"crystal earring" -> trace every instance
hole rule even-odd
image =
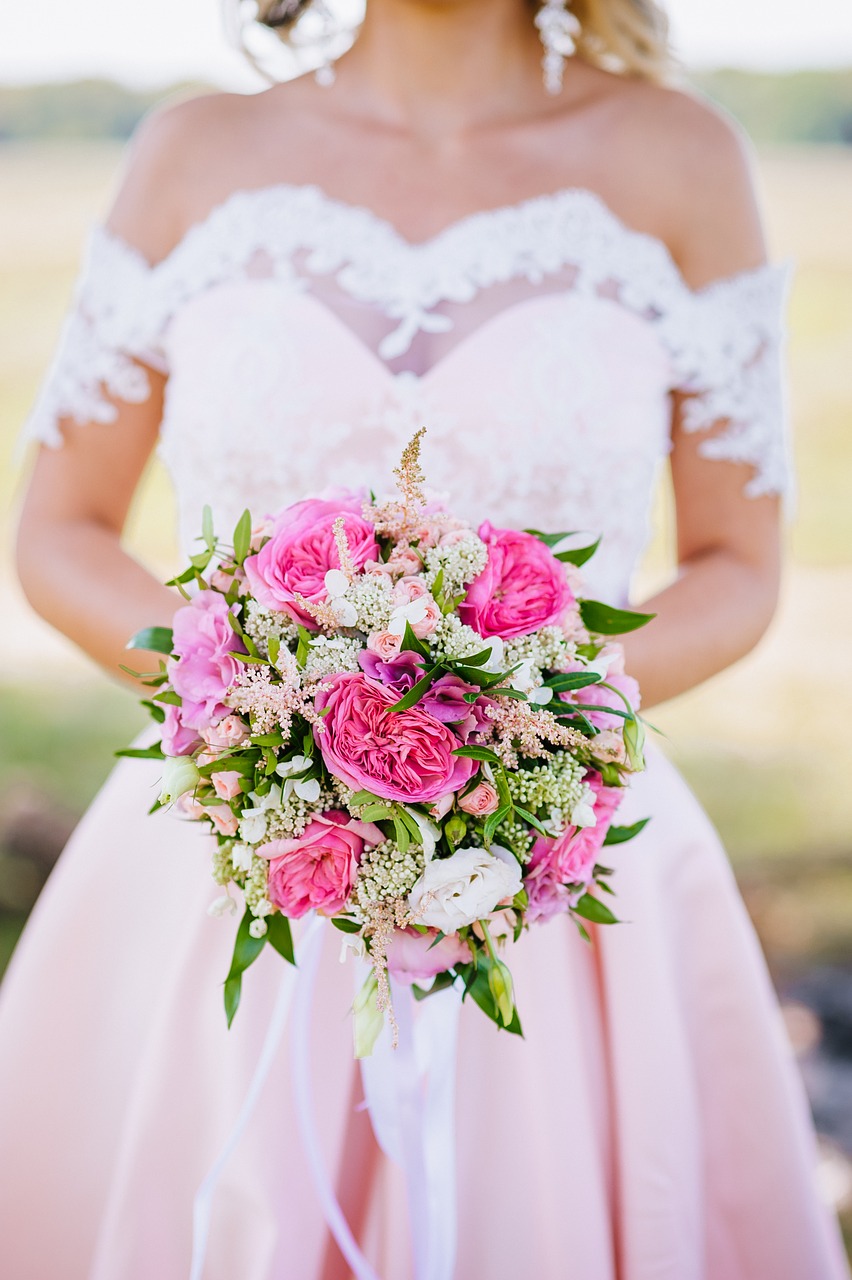
[[[544,50],[542,62],[544,85],[547,92],[554,95],[561,93],[565,59],[576,51],[576,38],[580,32],[580,24],[576,16],[569,9],[569,0],[544,0],[534,19]]]

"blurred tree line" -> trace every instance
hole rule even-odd
[[[725,69],[693,74],[692,83],[738,118],[757,144],[823,143],[852,145],[852,70],[816,70],[774,74]],[[0,88],[0,142],[33,139],[128,138],[142,114],[164,97],[164,91],[137,92],[105,80],[86,80],[72,83]],[[175,86],[179,92],[203,89],[201,85]]]

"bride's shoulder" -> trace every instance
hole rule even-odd
[[[274,130],[267,129],[273,109],[277,113],[278,137],[288,112],[298,112],[300,93],[293,85],[291,91],[282,93],[283,85],[257,94],[213,92],[168,100],[151,110],[137,127],[126,150],[115,195],[105,222],[108,229],[153,264],[165,259],[186,234],[187,229],[242,184],[254,185],[245,168],[253,156],[255,164]]]
[[[646,206],[645,217],[655,223],[655,233],[666,243],[688,283],[697,289],[716,278],[753,268],[765,260],[765,248],[756,193],[755,164],[750,141],[737,122],[719,107],[691,89],[624,80],[612,97],[612,115],[618,139],[614,151],[635,189],[641,189]]]

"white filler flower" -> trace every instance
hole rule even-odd
[[[514,855],[509,850],[493,844],[490,851],[480,848],[459,848],[450,858],[430,860],[409,894],[408,900],[415,922],[449,934],[486,916],[503,900],[514,897],[522,887],[521,869]]]

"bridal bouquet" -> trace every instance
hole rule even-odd
[[[622,650],[608,638],[644,624],[649,618],[584,598],[578,570],[597,546],[561,549],[570,535],[470,526],[424,496],[417,432],[395,473],[400,493],[389,500],[343,491],[297,503],[256,525],[245,511],[228,545],[215,539],[209,509],[204,513],[203,548],[174,582],[188,598],[169,628],[147,628],[129,646],[167,654],[158,673],[140,677],[154,691],[145,704],[162,729],[161,745],[123,753],[164,759],[159,801],[208,826],[215,837],[212,872],[223,892],[210,911],[243,910],[223,995],[229,1024],[239,1004],[242,976],[267,943],[293,962],[290,922],[313,911],[327,917],[373,965],[354,1007],[356,1054],[369,1053],[391,1004],[388,973],[412,985],[417,998],[454,983],[502,1028],[520,1034],[505,941],[564,911],[587,937],[584,922],[613,923],[603,846],[631,838],[644,824],[617,828],[612,821],[630,773],[643,767],[638,688],[624,671]]]

